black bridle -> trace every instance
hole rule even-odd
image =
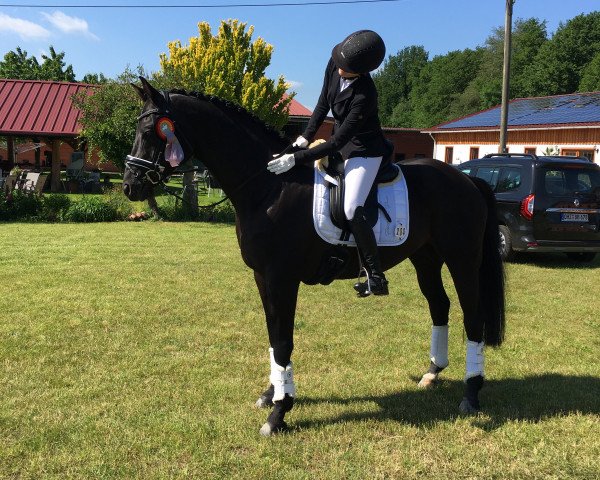
[[[164,149],[160,149],[153,160],[149,160],[129,155],[126,156],[125,166],[129,168],[137,179],[142,181],[146,180],[153,185],[162,184],[169,178],[164,173],[166,166],[161,164],[165,164],[164,157]],[[170,107],[171,103],[170,96],[168,91],[161,90],[160,92],[165,101],[166,105],[166,109],[156,108],[148,110],[137,117],[137,122],[152,115],[157,115],[157,119],[154,123],[154,129],[156,133],[158,122],[163,118],[168,120],[173,125],[177,124],[171,117],[171,111]],[[191,145],[183,133],[178,131],[178,138],[187,144],[186,146],[191,149]],[[166,147],[167,142],[161,139]],[[177,173],[186,173],[180,171]]]

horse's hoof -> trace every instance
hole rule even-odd
[[[261,435],[267,437],[280,433],[287,431],[288,429],[286,422],[282,422],[277,425],[272,425],[267,422],[261,427],[260,432]]]
[[[261,396],[255,403],[255,408],[260,408],[258,409],[265,408],[269,408],[274,406],[273,401],[265,397]]]
[[[467,398],[463,398],[459,406],[459,410],[461,414],[466,415],[476,415],[480,413],[480,409],[475,407],[469,402]]]
[[[436,384],[438,380],[438,375],[430,373],[425,373],[418,384],[418,387],[425,389],[433,388]]]

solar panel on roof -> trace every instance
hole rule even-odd
[[[559,96],[519,99],[509,102],[508,113],[508,126],[585,123],[600,122],[600,92],[594,92]],[[501,108],[498,106],[492,109],[473,115],[459,119],[438,127],[440,129],[470,128],[479,127],[498,127],[500,123]]]

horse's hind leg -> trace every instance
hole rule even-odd
[[[463,313],[464,328],[467,336],[465,386],[464,397],[459,408],[462,413],[470,414],[478,412],[480,408],[478,395],[484,381],[484,344],[483,340],[484,326],[483,318],[479,311],[479,258],[474,251],[471,257],[445,261],[452,276]]]
[[[433,324],[432,329],[430,349],[430,365],[428,370],[422,377],[419,383],[419,387],[428,388],[435,384],[441,371],[448,366],[448,321],[450,302],[444,289],[441,274],[441,270],[443,263],[440,257],[431,245],[426,245],[409,258],[416,269],[419,286],[428,303]]]
[[[265,277],[255,271],[255,278],[265,312],[270,345],[270,364],[271,368],[270,379],[271,384],[255,404],[260,407],[273,405],[273,409],[269,415],[266,423],[262,426],[260,433],[266,436],[285,430],[287,426],[284,420],[285,414],[292,409],[295,395],[295,388],[291,358],[293,347],[293,327],[299,282],[285,278],[271,276]]]

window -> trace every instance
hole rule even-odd
[[[471,160],[479,158],[479,147],[472,147],[470,148],[469,159]]]
[[[521,184],[521,167],[506,167],[501,170],[496,189],[496,193],[500,193],[515,190],[519,188]]]
[[[445,150],[445,163],[452,164],[453,156],[453,147],[446,147]]]
[[[530,154],[535,155],[537,150],[536,147],[527,147],[524,149],[524,153],[526,154]]]
[[[577,192],[582,193],[588,193],[600,187],[600,174],[598,171],[581,168],[553,168],[553,169],[543,169],[543,183],[546,194],[551,196],[572,195]]]
[[[592,162],[593,162],[594,158],[594,150],[592,149],[588,150],[582,149],[563,149],[561,152],[562,155],[581,157],[583,157],[587,159]]]
[[[486,181],[495,192],[496,186],[498,181],[498,177],[500,169],[499,167],[482,166],[478,168],[476,173],[476,177],[480,178]]]

